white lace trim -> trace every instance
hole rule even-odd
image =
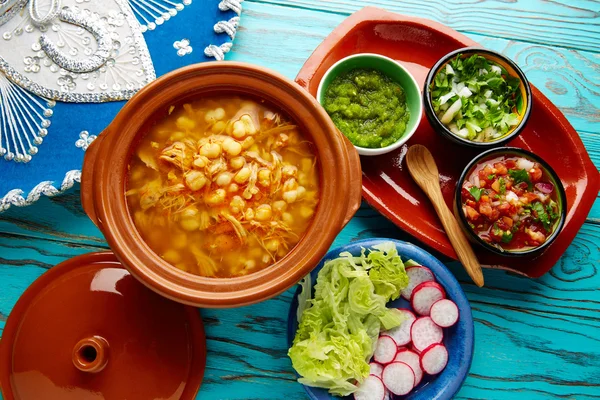
[[[217,7],[222,11],[232,10],[238,15],[226,21],[220,21],[214,25],[214,31],[217,33],[225,33],[233,40],[237,31],[240,16],[242,9],[242,2],[245,0],[222,0]],[[212,57],[219,61],[224,60],[225,54],[231,50],[232,42],[224,43],[218,46],[211,44],[205,48],[204,52],[207,57]]]
[[[40,199],[42,195],[49,197],[55,196],[73,187],[76,182],[80,184],[81,174],[81,170],[72,170],[67,172],[59,188],[55,187],[53,181],[45,181],[38,184],[24,197],[24,191],[20,189],[14,189],[9,191],[4,197],[0,198],[0,213],[4,212],[12,206],[22,207],[31,205]],[[233,40],[235,36],[239,22],[239,16],[242,10],[241,3],[245,0],[222,0],[217,7],[222,11],[233,10],[238,16],[234,17],[227,21],[219,21],[214,27],[215,33],[226,33]],[[223,60],[226,53],[230,51],[233,43],[229,42],[218,46],[211,44],[205,48],[204,53],[209,57],[213,57],[219,61]]]
[[[42,195],[49,197],[55,196],[73,187],[75,182],[80,182],[81,176],[81,170],[72,170],[67,172],[59,189],[53,185],[53,181],[44,181],[35,186],[29,193],[26,198],[23,196],[24,192],[20,189],[14,189],[8,192],[0,201],[0,212],[3,212],[7,210],[13,205],[18,207],[22,207],[30,205],[39,200]]]

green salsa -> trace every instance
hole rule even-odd
[[[405,133],[410,114],[407,105],[405,93],[401,86],[387,76],[376,70],[370,69],[354,69],[339,75],[329,84],[325,92],[324,107],[339,130],[356,146],[368,148],[379,148],[388,146],[399,140]]]

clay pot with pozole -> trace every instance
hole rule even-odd
[[[233,61],[195,65],[172,72],[144,88],[128,102],[109,126],[87,150],[82,173],[82,199],[84,210],[105,235],[110,247],[125,267],[146,286],[173,300],[200,307],[232,307],[258,302],[283,292],[312,270],[326,252],[337,234],[361,205],[361,168],[356,150],[337,130],[317,101],[296,84],[278,74],[260,67]]]

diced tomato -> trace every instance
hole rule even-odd
[[[504,163],[507,169],[515,169],[516,167],[516,161],[514,160],[506,160]]]
[[[516,196],[520,196],[524,193],[525,193],[528,187],[528,184],[524,182],[522,182],[511,188],[513,189],[510,189],[518,195]]]
[[[469,220],[473,221],[477,220],[480,216],[480,215],[473,207],[469,206],[465,206],[465,213],[467,217]]]
[[[466,200],[465,204],[468,206],[472,207],[476,207],[477,203],[473,200]]]
[[[500,229],[496,230],[492,228],[491,230],[490,228],[489,235],[490,237],[493,241],[498,243],[502,241],[502,238],[504,231]]]
[[[529,170],[529,174],[530,180],[534,183],[539,182],[542,177],[542,171],[539,167],[535,167]]]
[[[490,197],[487,195],[482,195],[480,199],[480,202],[490,202]]]
[[[539,198],[536,194],[528,192],[523,194],[523,197],[527,199],[527,203],[530,203],[536,200],[539,200]]]
[[[494,167],[496,170],[496,174],[501,175],[506,175],[508,171],[506,166],[502,163],[496,163],[495,162]]]
[[[502,219],[503,222],[510,228],[512,228],[514,222],[513,219],[507,216],[503,216]]]
[[[502,202],[497,208],[501,215],[508,216],[512,214],[511,211],[511,205],[507,202]]]
[[[490,221],[494,221],[498,218],[500,214],[498,210],[494,209],[491,204],[492,203],[486,202],[480,202],[479,211],[482,215],[486,216]]]
[[[491,184],[491,188],[496,192],[500,192],[500,183],[499,179],[497,179]]]
[[[493,209],[490,203],[489,202],[485,202],[481,201],[479,207],[479,212],[484,215],[490,217],[493,210]]]
[[[503,219],[499,219],[496,223],[497,227],[503,231],[506,231],[510,229],[510,227],[505,223]]]
[[[494,174],[493,169],[491,165],[487,164],[482,171],[484,174],[484,178],[487,178],[487,176]]]

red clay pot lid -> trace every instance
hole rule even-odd
[[[76,257],[60,264],[46,272],[28,288],[12,310],[0,341],[0,387],[5,400],[20,400],[165,399],[182,400],[194,398],[201,384],[206,361],[205,335],[201,318],[197,309],[179,304],[158,295],[140,283],[120,264],[112,253],[94,253]]]

